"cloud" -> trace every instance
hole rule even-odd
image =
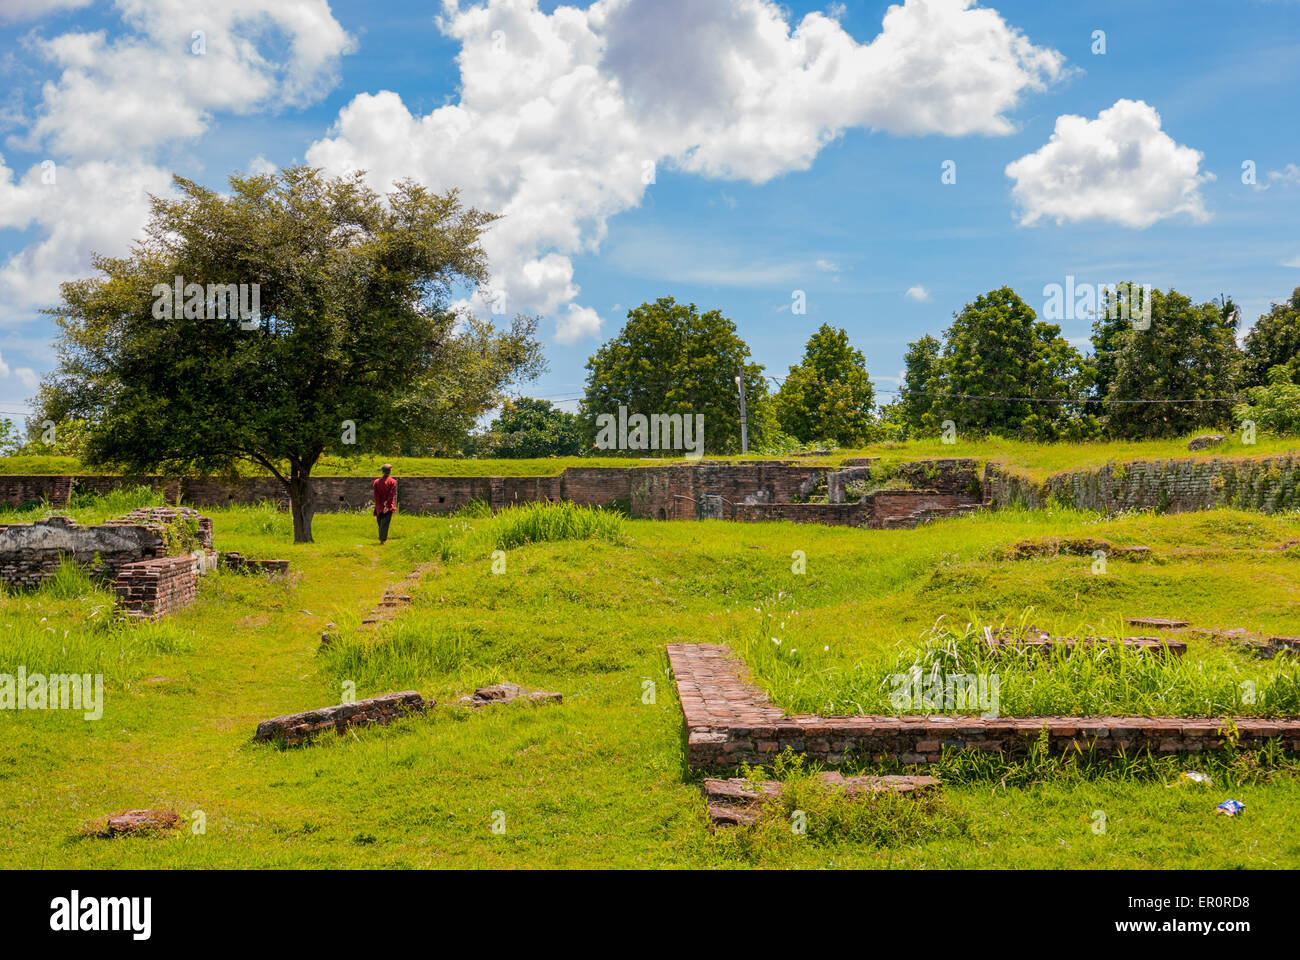
[[[0,157],[0,229],[37,229],[42,238],[14,253],[0,268],[0,327],[29,320],[34,310],[58,302],[61,282],[88,272],[90,252],[124,256],[148,217],[148,191],[162,196],[170,193],[170,176],[164,169],[149,164],[95,161],[71,166],[34,165],[18,180]]]
[[[1300,268],[1300,255],[1297,256],[1289,260],[1283,262],[1281,265],[1287,267]]]
[[[373,187],[386,191],[397,178],[411,175],[435,189],[459,187],[466,202],[504,215],[483,240],[494,270],[493,287],[507,292],[512,309],[561,315],[556,337],[594,328],[589,316],[564,312],[582,293],[573,281],[572,256],[599,249],[611,217],[640,205],[661,167],[718,179],[760,183],[810,166],[821,149],[851,127],[905,135],[1002,135],[1015,129],[1006,115],[1030,92],[1044,89],[1066,73],[1061,53],[1034,45],[992,9],[973,7],[973,0],[912,0],[890,7],[874,40],[858,44],[834,18],[814,11],[792,25],[782,7],[768,0],[600,0],[584,10],[564,5],[545,15],[533,0],[495,0],[470,6],[446,0],[438,26],[459,44],[460,98],[417,117],[391,90],[359,94],[341,110],[330,135],[309,147],[307,161],[336,173],[364,168]]]
[[[248,113],[313,103],[336,83],[339,58],[352,49],[353,41],[330,14],[326,0],[232,0],[196,4],[188,0],[118,0],[128,31],[110,41],[105,31],[67,33],[34,41],[36,51],[62,72],[58,80],[44,85],[40,113],[21,143],[31,151],[44,147],[58,156],[102,159],[131,157],[205,133],[215,112]],[[285,51],[278,59],[268,53],[272,48]]]
[[[57,302],[59,282],[88,274],[91,252],[121,256],[140,235],[149,213],[147,193],[170,194],[170,177],[159,156],[176,150],[207,133],[215,114],[273,110],[306,104],[322,96],[337,80],[338,59],[352,48],[352,40],[330,14],[326,0],[226,0],[220,3],[185,0],[117,0],[126,29],[111,41],[105,32],[69,32],[33,41],[35,50],[60,73],[45,85],[35,118],[13,144],[57,161],[51,180],[43,166],[34,165],[19,179],[0,157],[0,229],[36,229],[40,237],[0,265],[0,326],[29,322],[34,308]],[[196,55],[194,31],[203,31],[204,53]]]
[[[0,0],[0,21],[10,22],[36,19],[55,12],[82,8],[91,4],[94,0]]]
[[[1300,166],[1294,163],[1288,163],[1284,169],[1280,171],[1269,171],[1267,176],[1270,186],[1275,183],[1291,184],[1296,183],[1300,183]]]
[[[595,337],[599,332],[603,322],[595,310],[570,303],[565,314],[559,321],[556,340],[562,344],[571,345],[587,337]]]
[[[929,302],[932,298],[930,292],[923,286],[917,285],[908,288],[904,295],[908,298],[918,302]]]
[[[39,382],[39,378],[35,371],[28,367],[11,368],[4,360],[0,354],[0,380],[8,379],[11,375],[15,377],[29,390],[34,390]]]
[[[1046,217],[1060,223],[1098,220],[1135,228],[1145,228],[1162,219],[1183,214],[1198,222],[1210,219],[1198,188],[1215,176],[1198,170],[1203,153],[1178,144],[1161,129],[1161,116],[1145,102],[1121,99],[1093,120],[1073,115],[1059,116],[1048,144],[1006,166],[1006,175],[1015,181],[1011,193],[1021,209],[1020,224],[1029,226]]]

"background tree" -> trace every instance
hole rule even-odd
[[[896,406],[901,423],[913,434],[932,431],[938,428],[930,411],[937,400],[933,394],[943,389],[941,366],[941,355],[942,345],[938,339],[928,334],[910,344],[904,358],[904,376]]]
[[[936,420],[952,419],[960,431],[977,435],[993,432],[1039,439],[1054,439],[1066,432],[1079,406],[1070,399],[1080,396],[1081,356],[1060,335],[1059,325],[1038,321],[1034,312],[1009,286],[980,296],[957,314],[946,335],[944,351],[941,359],[940,394],[930,412]]]
[[[1140,330],[1131,325],[1119,335],[1114,378],[1104,398],[1108,430],[1115,436],[1136,438],[1174,436],[1205,426],[1229,423],[1241,360],[1235,339],[1236,307],[1232,302],[1193,304],[1190,299],[1172,289],[1166,293],[1153,289],[1150,326]]]
[[[748,362],[749,348],[737,334],[736,325],[717,310],[700,313],[694,304],[680,304],[667,296],[629,311],[619,335],[603,344],[587,362],[588,377],[581,413],[586,444],[592,446],[597,432],[595,417],[603,412],[617,416],[619,405],[626,405],[629,414],[704,414],[706,452],[731,453],[740,450],[739,397],[735,378],[743,369],[750,417],[750,448],[760,444],[770,419],[765,411],[768,397],[762,366]]]
[[[1245,339],[1242,369],[1242,385],[1248,387],[1269,384],[1269,371],[1274,367],[1286,364],[1300,357],[1300,287],[1296,287],[1288,302],[1273,305],[1270,311],[1260,317]]]
[[[581,422],[578,416],[554,407],[550,401],[528,397],[506,399],[499,414],[485,430],[471,437],[467,450],[470,455],[479,457],[526,458],[557,456],[579,456],[584,452]]]
[[[407,180],[383,198],[364,185],[361,174],[329,179],[313,168],[293,167],[273,175],[231,176],[226,196],[177,176],[178,200],[154,198],[145,238],[128,257],[93,259],[102,275],[62,285],[63,305],[53,312],[61,334],[58,366],[44,381],[38,399],[43,416],[56,421],[78,416],[89,423],[83,458],[135,472],[233,470],[241,460],[258,465],[280,480],[291,503],[295,542],[311,541],[311,470],[326,450],[397,450],[404,441],[439,442],[497,403],[499,392],[512,377],[536,373],[540,363],[533,318],[517,317],[510,331],[493,336],[472,323],[468,335],[455,331],[457,318],[447,307],[454,284],[484,282],[488,267],[478,239],[494,216],[462,206],[455,191],[440,195]],[[170,312],[171,320],[156,316],[154,285],[170,285],[178,275],[188,284],[259,284],[261,321],[247,330],[236,316],[217,317],[210,298]],[[468,371],[462,366],[485,340],[496,347]],[[345,420],[355,423],[356,446],[347,448]]]
[[[22,433],[11,419],[0,419],[0,456],[10,456],[15,454],[22,445]]]
[[[1135,301],[1130,292],[1142,287],[1129,282],[1119,284],[1100,298],[1097,315],[1093,322],[1091,340],[1094,353],[1083,362],[1088,373],[1093,395],[1098,398],[1105,398],[1115,378],[1119,352],[1126,332],[1133,328],[1133,324],[1142,317],[1143,301]],[[1101,408],[1098,403],[1089,407],[1100,414]]]
[[[1288,364],[1277,364],[1269,370],[1269,383],[1265,386],[1249,388],[1246,392],[1248,401],[1234,408],[1234,420],[1239,424],[1248,420],[1253,422],[1261,432],[1276,436],[1300,436],[1300,375],[1300,357]]]
[[[799,364],[790,367],[788,376],[774,398],[775,413],[780,429],[805,443],[824,439],[833,440],[841,446],[857,446],[871,441],[874,427],[873,414],[875,396],[863,353],[852,347],[846,331],[823,323],[808,341],[803,358]]]

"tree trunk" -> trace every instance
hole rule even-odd
[[[293,464],[289,479],[286,485],[290,501],[290,511],[293,517],[294,543],[309,543],[314,542],[312,535],[312,520],[314,513],[314,505],[309,472],[297,464]]]

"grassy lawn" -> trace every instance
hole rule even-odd
[[[262,506],[213,511],[218,549],[292,560],[288,580],[219,572],[205,578],[195,604],[158,625],[112,624],[109,597],[67,577],[39,592],[0,598],[0,670],[83,670],[105,674],[105,716],[93,723],[70,711],[0,711],[0,854],[7,864],[36,867],[973,867],[1300,867],[1300,784],[1293,762],[1215,767],[1213,787],[1179,786],[1178,771],[1205,768],[1195,759],[1095,771],[1056,766],[986,769],[952,766],[939,808],[918,821],[831,821],[831,810],[799,837],[778,822],[711,835],[697,775],[685,769],[682,717],[662,647],[669,642],[722,642],[748,657],[779,703],[800,709],[847,713],[870,704],[872,671],[917,648],[934,623],[1028,621],[1055,632],[1118,632],[1125,615],[1181,616],[1197,625],[1300,634],[1300,555],[1267,549],[1297,538],[1297,518],[1227,511],[1106,518],[1066,511],[989,513],[897,532],[792,525],[628,521],[595,530],[596,540],[520,543],[539,527],[470,516],[396,518],[392,541],[381,550],[366,514],[318,515],[314,545],[292,546],[288,516]],[[288,751],[250,742],[259,719],[340,702],[345,682],[361,697],[412,688],[439,702],[426,716]],[[151,806],[204,812],[207,832],[112,840],[83,838],[84,824],[121,808]],[[1104,576],[1093,574],[1091,556],[1004,560],[1006,547],[1025,538],[1070,535],[1152,547],[1147,561],[1110,559]],[[1285,684],[1295,669],[1203,641],[1188,652],[1188,667]],[[471,713],[454,703],[476,686],[504,680],[564,693],[563,706],[505,706]],[[373,631],[359,624],[384,590],[421,564],[429,565],[405,613]],[[1246,813],[1230,820],[1212,812],[1228,796],[1246,802]],[[318,636],[331,620],[341,639],[321,654]],[[505,547],[505,571],[494,575],[492,551]],[[790,570],[796,550],[806,553],[806,574]],[[121,512],[91,503],[85,516]]]
[[[961,439],[950,445],[937,439],[882,443],[858,449],[839,449],[827,456],[806,458],[809,464],[836,465],[849,458],[879,457],[888,464],[920,459],[961,457],[997,462],[1039,479],[1057,472],[1095,467],[1111,462],[1172,458],[1181,459],[1244,458],[1300,452],[1300,443],[1294,438],[1259,438],[1255,444],[1243,444],[1239,436],[1231,433],[1221,446],[1191,455],[1186,446],[1191,434],[1181,439],[1044,444],[996,437]],[[313,472],[319,476],[376,476],[382,463],[391,461],[398,476],[555,476],[568,467],[640,467],[689,462],[683,458],[585,457],[497,460],[414,458],[385,458],[374,454],[352,458],[324,457]],[[84,466],[72,457],[28,457],[0,457],[0,475],[91,474],[105,472]],[[789,459],[749,454],[744,457],[713,457],[709,459]],[[250,467],[244,475],[263,475]]]

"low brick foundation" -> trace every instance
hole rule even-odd
[[[120,608],[130,617],[153,618],[165,616],[191,603],[197,595],[197,560],[190,556],[172,556],[151,559],[124,565],[119,568],[114,587]]]
[[[1166,655],[1183,656],[1188,648],[1184,641],[1155,637],[1140,636],[1119,638],[1103,637],[1054,637],[1036,628],[1031,627],[1019,633],[996,633],[990,628],[985,628],[985,639],[991,649],[996,653],[1004,650],[1013,652],[1030,651],[1050,656],[1054,651],[1061,649],[1072,651],[1077,647],[1090,647],[1118,645],[1130,650]]]
[[[433,701],[426,701],[415,691],[392,693],[350,703],[294,714],[279,716],[259,723],[254,739],[265,742],[274,741],[292,745],[300,744],[329,729],[342,734],[350,727],[389,723],[409,714],[422,712],[433,705]]]
[[[762,805],[780,797],[786,785],[778,781],[762,781],[755,790],[752,782],[743,778],[723,779],[705,778],[702,786],[708,805],[709,815],[715,826],[733,826],[752,823],[757,819]],[[916,797],[938,792],[942,785],[937,778],[929,776],[870,776],[844,777],[837,772],[827,771],[819,775],[820,782],[829,791],[838,791],[853,799],[861,799],[884,793]]]
[[[685,716],[688,736],[688,762],[691,768],[737,768],[741,763],[769,764],[786,748],[833,766],[854,755],[878,761],[894,757],[913,764],[935,763],[946,749],[970,749],[1023,757],[1045,729],[1050,751],[1057,753],[1084,751],[1166,754],[1192,752],[1220,747],[1224,742],[1224,720],[1174,717],[1085,717],[1059,716],[982,718],[978,716],[919,715],[830,717],[788,716],[742,677],[743,666],[725,646],[709,644],[669,644],[667,650]],[[1234,718],[1241,747],[1257,747],[1278,738],[1286,750],[1300,753],[1300,719]]]
[[[288,572],[290,565],[289,560],[268,560],[248,558],[237,552],[229,552],[220,554],[220,565],[225,568],[239,572],[250,573],[283,574]]]

